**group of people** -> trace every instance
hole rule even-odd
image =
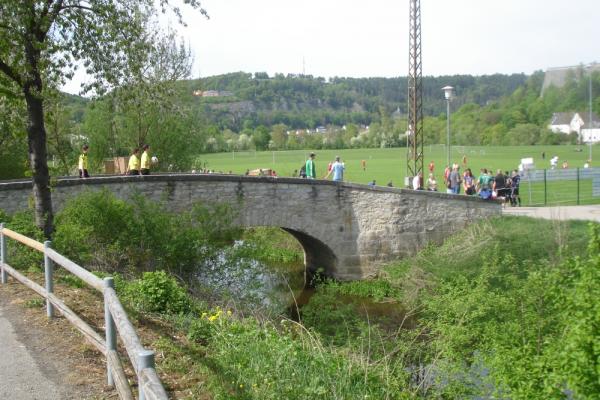
[[[466,195],[477,195],[483,199],[500,199],[514,206],[521,206],[521,200],[519,195],[520,177],[519,171],[516,169],[511,173],[498,169],[495,176],[492,175],[492,171],[485,168],[481,169],[479,177],[475,178],[470,168],[466,168],[462,174],[460,171],[460,167],[457,163],[450,166],[446,166],[444,173],[444,185],[448,194],[460,194],[462,189]],[[433,173],[432,162],[429,167],[430,171],[427,182],[423,182],[422,172],[412,179],[413,189],[418,190],[438,191],[438,184]]]
[[[146,144],[142,146],[142,151],[140,156],[140,148],[134,148],[132,154],[130,155],[125,173],[127,175],[150,175],[151,164],[156,164],[159,159],[150,156],[150,146]],[[86,144],[82,146],[82,151],[79,157],[78,164],[79,178],[89,178],[88,163],[88,156],[89,146]]]
[[[332,180],[340,182],[344,180],[343,179],[345,168],[345,164],[341,160],[340,156],[336,156],[334,161],[328,164],[327,172],[323,179],[328,179],[331,174],[332,176]],[[315,160],[316,156],[315,152],[311,152],[308,158],[305,162],[300,169],[299,176],[303,178],[310,179],[317,179]]]
[[[142,148],[142,153],[140,158],[140,149],[136,147],[130,156],[125,174],[128,175],[149,175],[152,158],[151,160],[149,153],[150,146],[146,143]]]

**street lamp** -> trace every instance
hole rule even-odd
[[[589,70],[589,127],[590,131],[589,136],[590,145],[589,150],[589,161],[591,164],[592,160],[592,134],[593,130],[592,109],[592,74],[593,70],[592,69],[592,65],[590,65]]]
[[[450,161],[451,157],[450,146],[450,102],[453,97],[453,86],[446,86],[441,89],[444,91],[445,97],[447,104],[447,165],[450,169],[451,166]]]

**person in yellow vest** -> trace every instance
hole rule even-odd
[[[87,153],[88,153],[89,146],[87,144],[82,146],[82,152],[79,157],[78,166],[79,174],[79,178],[87,178],[89,177],[88,168],[88,157]]]
[[[150,145],[146,144],[143,147],[143,152],[141,158],[141,175],[149,175],[150,171],[150,165],[151,159],[149,153],[149,146]]]
[[[128,175],[139,175],[140,173],[140,167],[139,148],[135,148],[133,151],[132,155],[130,156],[126,173]]]

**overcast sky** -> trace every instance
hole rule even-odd
[[[211,17],[207,20],[195,12],[184,12],[189,27],[181,31],[189,42],[194,54],[193,77],[203,77],[231,72],[303,73],[325,77],[339,76],[356,77],[387,77],[406,76],[408,71],[408,0],[204,0],[202,4]],[[422,26],[423,74],[436,76],[457,74],[530,73],[552,67],[584,64],[600,60],[600,0],[422,0]]]

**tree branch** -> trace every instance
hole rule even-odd
[[[21,87],[23,87],[23,81],[21,76],[12,68],[8,65],[2,60],[0,60],[0,71],[4,73],[4,74],[15,82]]]
[[[48,0],[47,3],[48,8],[42,14],[40,20],[40,35],[42,35],[38,38],[40,41],[44,41],[51,27],[61,11],[63,7],[64,0],[59,0],[52,4],[52,0]],[[41,29],[41,23],[46,21],[46,25]]]
[[[94,12],[94,9],[90,7],[81,5],[72,4],[70,5],[65,5],[61,7],[61,12],[62,10],[71,9],[78,9],[91,12]]]

